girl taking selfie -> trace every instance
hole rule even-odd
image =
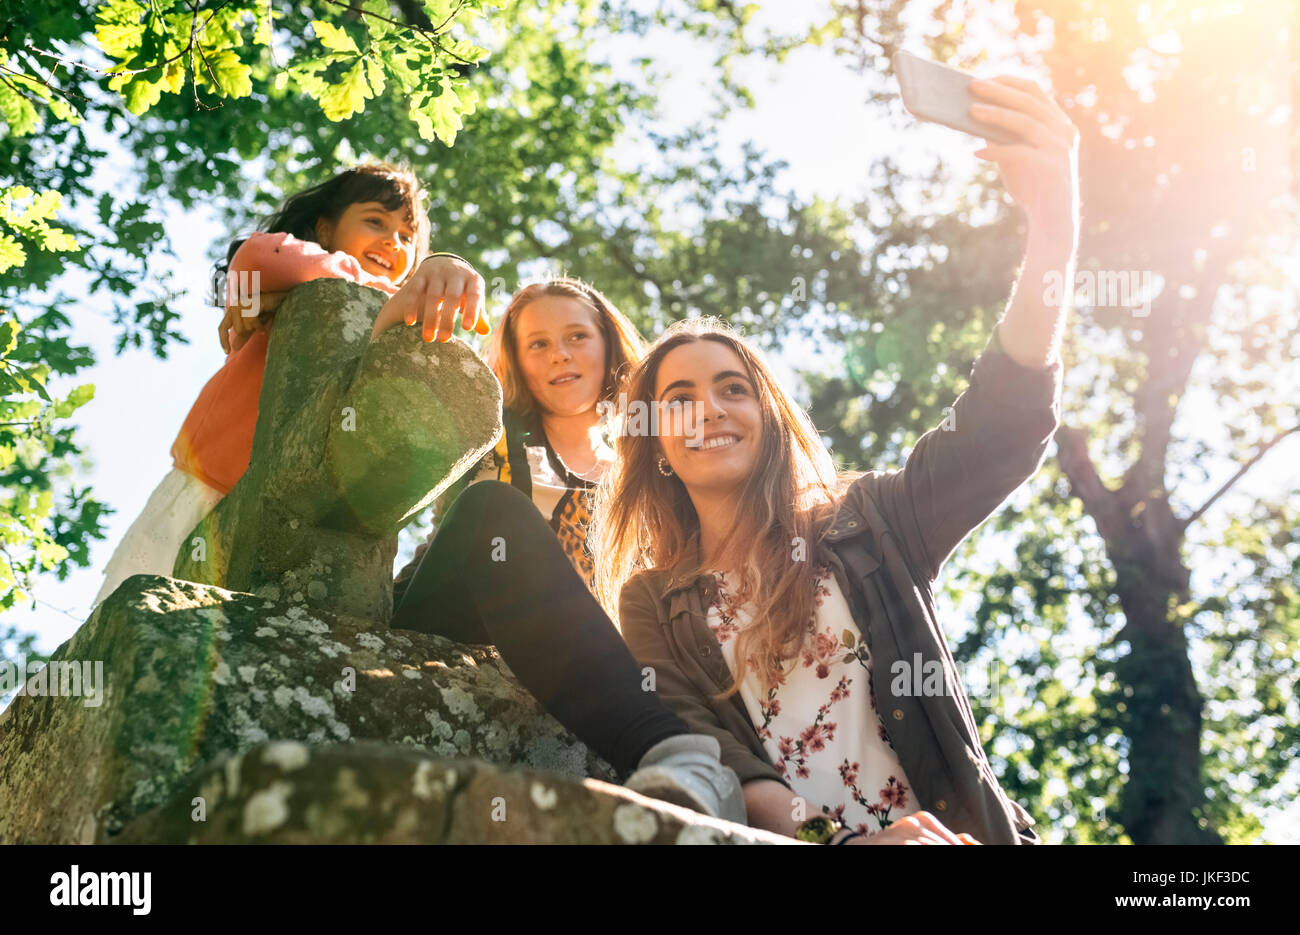
[[[992,103],[979,116],[1017,134],[1024,142],[989,146],[980,152],[998,161],[1009,189],[1029,215],[1028,249],[1015,294],[944,424],[921,436],[901,470],[838,476],[815,428],[756,352],[717,319],[679,321],[658,340],[628,379],[628,408],[661,406],[660,434],[630,432],[619,437],[617,466],[601,493],[593,525],[598,591],[637,660],[655,673],[657,693],[696,731],[718,738],[722,760],[740,779],[750,825],[825,843],[1038,843],[1029,814],[1005,795],[992,771],[936,612],[933,587],[943,565],[963,539],[1039,468],[1059,421],[1062,366],[1058,355],[1069,303],[1048,307],[1041,284],[1053,272],[1072,282],[1076,226],[1075,128],[1037,86],[1007,77],[979,91]]]

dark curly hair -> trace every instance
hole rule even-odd
[[[335,223],[353,203],[378,202],[391,212],[404,207],[407,221],[413,229],[416,257],[406,275],[410,276],[427,255],[430,227],[423,188],[409,167],[372,161],[341,172],[325,182],[290,196],[258,229],[267,233],[287,233],[301,240],[319,242],[316,231],[317,221],[322,218]],[[248,239],[244,236],[231,241],[224,261],[215,266],[212,281],[214,305],[224,305],[225,281],[231,261],[241,245]]]

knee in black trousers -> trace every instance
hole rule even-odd
[[[641,689],[641,670],[610,620],[590,592],[534,503],[518,489],[495,480],[471,484],[453,504],[410,582],[393,625],[442,634],[462,642],[494,643],[511,670],[552,715],[626,775],[650,746],[666,737],[689,732],[685,724],[652,693]]]

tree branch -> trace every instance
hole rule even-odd
[[[1087,450],[1088,435],[1085,429],[1062,425],[1054,435],[1058,447],[1057,461],[1070,484],[1071,492],[1081,500],[1087,513],[1093,518],[1102,537],[1108,541],[1115,541],[1122,533],[1123,510],[1118,491],[1108,488],[1099,476]]]
[[[1182,299],[1173,283],[1167,283],[1142,331],[1139,347],[1147,362],[1149,376],[1135,394],[1139,456],[1126,472],[1119,493],[1126,512],[1150,497],[1164,495],[1167,454],[1178,402],[1185,393],[1191,372],[1207,341],[1207,327],[1226,266],[1233,257],[1228,249],[1219,249],[1211,255],[1192,283],[1196,291],[1192,299]]]
[[[1185,519],[1180,520],[1180,526],[1183,531],[1198,519],[1252,467],[1263,458],[1266,453],[1289,435],[1300,431],[1300,424],[1282,432],[1260,448],[1254,456],[1248,461],[1201,506]]]

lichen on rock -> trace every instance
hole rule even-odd
[[[242,757],[214,763],[185,780],[170,800],[130,822],[114,840],[123,843],[383,843],[569,843],[614,844],[784,843],[787,839],[650,800],[617,786],[516,766],[500,767],[480,761],[439,758],[407,748],[369,742],[310,748],[308,762],[285,767],[283,757],[255,749]],[[195,820],[192,802],[206,795],[203,820]]]

